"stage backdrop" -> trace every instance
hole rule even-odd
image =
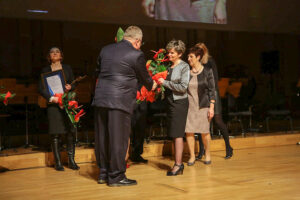
[[[0,17],[21,18],[51,20],[95,22],[115,24],[133,24],[172,27],[193,28],[211,30],[247,31],[254,32],[258,31],[265,32],[300,33],[300,0],[252,0],[250,1],[240,0],[143,0],[46,0],[0,0]]]

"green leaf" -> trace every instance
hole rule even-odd
[[[124,32],[122,28],[120,27],[119,26],[116,37],[118,43],[119,42],[122,40],[123,40]]]
[[[17,95],[14,93],[10,95],[12,96],[8,98],[10,98],[10,99],[15,97]]]

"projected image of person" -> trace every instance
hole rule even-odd
[[[226,0],[192,0],[192,6],[196,11],[197,17],[197,21],[199,22],[208,23],[225,24],[227,23],[226,4]]]
[[[159,20],[181,21],[192,22],[210,23],[225,24],[227,23],[226,4],[226,0],[143,0],[142,5],[144,8],[146,15],[152,18]]]

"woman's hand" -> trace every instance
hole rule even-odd
[[[147,16],[153,18],[154,18],[155,14],[154,9],[155,4],[155,0],[143,0],[142,5],[144,7],[144,11]]]
[[[154,91],[157,87],[157,85],[156,81],[153,81],[152,91],[153,89]]]
[[[51,102],[54,103],[58,103],[58,97],[51,97]]]
[[[58,101],[58,97],[56,97],[52,96],[51,99],[51,101],[49,102],[56,103],[58,104],[59,102]],[[63,109],[63,106],[59,105],[60,108]]]
[[[162,78],[159,78],[158,81],[160,84],[164,84],[163,83],[165,80]]]
[[[71,90],[72,86],[70,84],[67,84],[66,83],[65,88],[67,92]]]
[[[208,120],[211,121],[214,116],[214,109],[210,108],[208,112]]]

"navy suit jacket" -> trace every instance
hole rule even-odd
[[[136,103],[136,95],[138,87],[138,82],[145,86],[148,90],[151,90],[153,83],[153,81],[146,69],[146,64],[145,57],[142,51],[135,49],[130,42],[126,40],[122,40],[121,42],[108,45],[102,48],[98,59],[99,69],[99,74],[98,79],[95,90],[95,95],[92,104],[93,106],[109,108],[114,109],[119,109],[132,114],[134,106]]]

